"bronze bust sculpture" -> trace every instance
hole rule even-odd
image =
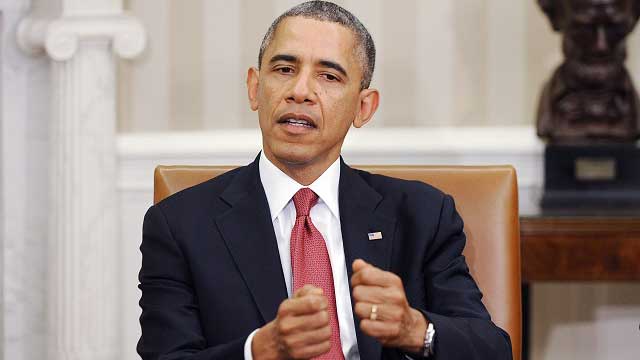
[[[550,143],[564,145],[606,143],[632,143],[640,137],[640,102],[628,72],[625,68],[626,50],[625,38],[634,28],[640,15],[640,0],[538,0],[539,5],[549,18],[554,30],[562,33],[565,59],[544,88],[539,105],[537,119],[537,132],[540,137],[548,139]]]

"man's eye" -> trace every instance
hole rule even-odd
[[[289,67],[280,67],[282,68],[277,68],[276,71],[281,72],[279,73],[289,74],[293,72],[293,69]]]
[[[339,78],[334,75],[327,73],[323,74],[323,75],[327,80],[332,81],[339,81]]]

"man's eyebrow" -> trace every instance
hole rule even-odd
[[[336,70],[346,77],[348,77],[346,70],[339,64],[335,62],[327,60],[323,60],[319,61],[319,64],[325,67],[331,68]]]
[[[285,54],[277,54],[270,59],[269,63],[273,63],[279,61],[291,62],[293,63],[298,61],[298,59],[296,56]]]
[[[343,66],[336,62],[329,60],[321,60],[317,63],[324,67],[331,68],[341,73],[343,76],[348,77],[347,73]],[[299,62],[297,56],[286,54],[277,54],[272,57],[269,62],[271,64],[275,62],[282,61],[293,63]]]

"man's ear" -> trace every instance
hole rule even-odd
[[[258,110],[258,102],[257,98],[259,83],[259,70],[254,67],[248,68],[246,84],[247,86],[248,97],[251,109],[254,111]]]
[[[380,96],[378,90],[374,89],[365,89],[361,91],[359,96],[360,100],[360,104],[358,112],[354,120],[353,124],[356,128],[360,128],[370,121],[377,109],[379,104],[379,98]]]

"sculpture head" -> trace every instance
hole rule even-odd
[[[624,62],[626,55],[625,38],[633,29],[640,15],[640,0],[538,0],[541,7],[549,18],[554,29],[563,34],[563,50],[566,57],[565,64],[568,80],[592,87],[609,87],[608,82],[617,80],[624,70]]]
[[[640,0],[538,0],[539,5],[549,18],[554,30],[563,34],[563,42],[564,62],[556,72],[543,93],[538,113],[538,134],[557,143],[605,141],[623,142],[632,141],[640,136],[640,112],[638,99],[630,77],[624,66],[626,55],[626,37],[632,31],[640,16]]]

